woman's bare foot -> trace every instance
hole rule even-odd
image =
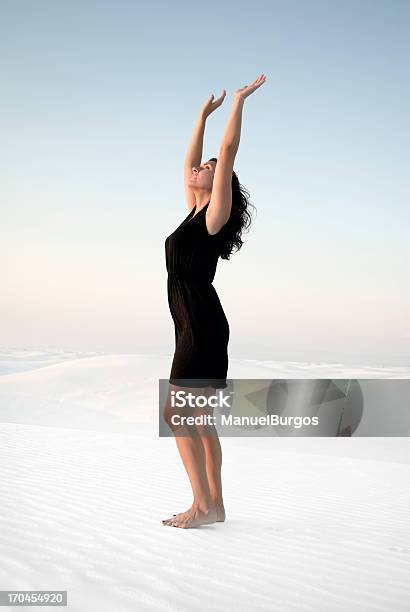
[[[165,525],[182,528],[195,528],[201,525],[213,523],[217,521],[217,514],[216,509],[213,505],[207,510],[202,510],[194,506],[185,513],[181,513],[162,523]]]
[[[175,514],[169,519],[162,521],[164,525],[170,525],[173,521],[177,520],[179,521],[184,520],[187,516],[191,514],[194,507],[193,504],[186,512]],[[224,522],[226,517],[225,511],[223,503],[216,502],[215,506],[217,517],[216,522]]]

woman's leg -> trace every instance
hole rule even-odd
[[[210,425],[208,434],[200,434],[205,451],[206,471],[210,491],[210,495],[217,512],[217,521],[221,522],[225,520],[225,512],[223,500],[222,489],[221,471],[222,463],[222,451],[220,442],[217,431],[214,425]],[[215,393],[215,389],[209,386],[206,393],[208,397]],[[213,416],[213,410],[210,406],[210,412]]]
[[[202,439],[196,426],[192,425],[176,425],[171,422],[172,415],[183,416],[197,416],[197,411],[191,408],[175,408],[171,406],[171,391],[181,390],[195,394],[206,395],[206,389],[183,388],[170,384],[164,414],[164,418],[174,433],[179,452],[191,484],[193,495],[193,503],[190,509],[162,522],[166,525],[187,528],[211,523],[217,520],[216,510],[212,500],[207,477],[205,451]]]

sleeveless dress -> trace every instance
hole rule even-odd
[[[224,234],[225,225],[216,235],[210,235],[207,230],[205,215],[209,202],[195,214],[196,206],[190,211],[187,217],[165,241],[166,266],[168,274],[167,285],[168,302],[175,329],[175,351],[172,363],[169,382],[182,387],[202,387],[227,388],[229,325],[213,283]]]

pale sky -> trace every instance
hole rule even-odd
[[[410,3],[398,0],[243,2],[156,2],[114,1],[59,2],[39,1],[22,3],[0,1],[0,62],[2,86],[0,190],[2,279],[1,332],[2,346],[57,346],[134,353],[173,353],[174,331],[167,303],[164,240],[188,214],[183,187],[183,160],[198,112],[208,96],[227,90],[226,102],[207,121],[203,159],[216,155],[229,114],[233,92],[264,72],[268,81],[245,102],[241,141],[234,168],[259,212],[240,252],[221,262],[214,283],[231,326],[230,357],[410,364],[409,200],[409,110]]]

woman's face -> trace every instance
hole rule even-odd
[[[212,190],[213,181],[216,164],[216,161],[208,161],[198,166],[192,167],[192,173],[190,178],[189,183],[193,188],[206,189]]]

